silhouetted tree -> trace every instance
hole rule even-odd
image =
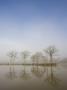
[[[17,52],[16,51],[12,51],[8,53],[8,55],[10,58],[10,64],[14,64],[14,62],[17,56]]]
[[[39,64],[39,60],[42,60],[43,54],[40,52],[36,52],[35,54],[31,56],[31,58],[34,64]]]
[[[30,53],[29,51],[25,51],[21,52],[22,57],[24,60],[24,64],[26,64],[26,60],[28,57]]]
[[[54,46],[49,46],[48,48],[44,50],[44,51],[49,55],[50,59],[51,64],[53,61],[53,57],[57,51],[56,47]]]

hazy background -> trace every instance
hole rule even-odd
[[[67,0],[0,0],[0,62],[7,61],[7,58],[6,53],[11,50],[15,50],[19,52],[23,51],[24,50],[29,50],[33,52],[38,51],[42,51],[42,50],[50,45],[55,45],[59,50],[59,54],[60,52],[61,57],[66,57],[67,53]]]

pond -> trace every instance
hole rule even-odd
[[[0,90],[6,90],[4,89],[9,90],[64,90],[62,89],[67,90],[67,71],[66,67],[62,66],[58,65],[60,66],[36,66],[32,65],[34,66],[30,65],[31,66],[27,65],[29,66],[25,65],[13,65],[15,66],[11,65],[13,66],[7,65],[1,65],[0,68]]]

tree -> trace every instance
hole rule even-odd
[[[35,62],[35,55],[32,55],[31,58],[34,65]]]
[[[35,54],[31,56],[31,58],[33,61],[34,64],[36,61],[36,64],[39,64],[39,60],[42,60],[43,54],[40,52],[36,52]]]
[[[17,56],[17,52],[16,51],[12,51],[8,53],[8,55],[10,58],[10,64],[14,64],[14,62]]]
[[[44,51],[49,55],[50,59],[51,64],[53,61],[53,57],[57,51],[56,47],[54,46],[49,46],[48,48],[44,50]]]
[[[30,53],[29,51],[24,51],[22,52],[21,53],[22,57],[24,60],[24,65],[26,62],[26,60]]]

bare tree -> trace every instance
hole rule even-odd
[[[53,60],[53,56],[56,54],[57,50],[55,46],[49,46],[48,48],[44,50],[49,56],[50,57],[50,61],[52,64]]]
[[[8,55],[10,58],[10,64],[14,64],[14,62],[17,56],[17,52],[16,51],[12,51],[8,53]]]
[[[32,55],[31,58],[34,65],[35,62],[35,55]]]
[[[28,51],[25,51],[21,52],[22,57],[24,60],[24,64],[26,64],[26,60],[30,54],[30,52]]]
[[[41,60],[43,55],[41,52],[36,52],[35,54],[31,56],[31,58],[33,62],[34,63],[39,64],[39,60]]]

